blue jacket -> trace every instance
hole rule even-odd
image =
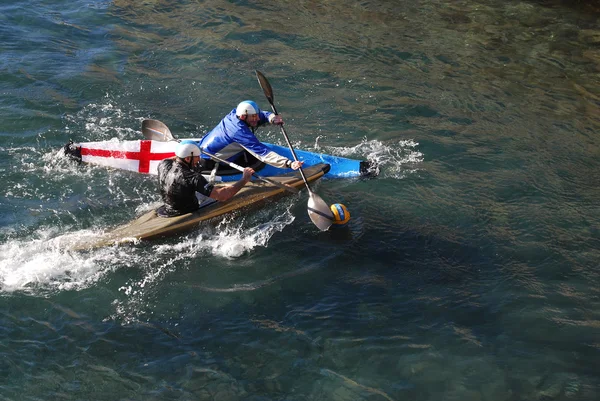
[[[213,154],[230,161],[234,159],[241,151],[246,150],[260,160],[276,167],[285,168],[288,159],[270,150],[268,147],[261,143],[252,131],[250,126],[236,116],[236,111],[234,108],[229,114],[222,119],[220,123],[203,137],[199,142],[199,146],[208,153]],[[260,119],[258,127],[267,124],[272,113],[261,111],[259,114]],[[209,157],[203,154],[203,158],[209,158]]]

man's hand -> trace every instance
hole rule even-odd
[[[273,124],[279,125],[283,125],[284,123],[284,122],[281,116],[279,115],[272,114],[271,119],[270,117],[270,122]]]
[[[252,168],[249,167],[245,167],[243,173],[243,178],[242,176],[243,181],[248,182],[251,180],[252,176],[255,172]]]
[[[293,161],[290,167],[294,170],[298,170],[304,163],[304,161]]]
[[[226,201],[230,199],[246,185],[250,180],[254,171],[251,167],[246,167],[243,172],[243,176],[240,180],[233,184],[225,186],[214,187],[210,194],[210,197],[219,201]]]

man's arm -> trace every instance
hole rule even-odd
[[[303,165],[302,161],[297,162],[289,159],[271,150],[261,142],[258,139],[249,129],[245,128],[238,132],[236,138],[237,144],[259,160],[263,162],[278,168],[291,168],[296,170]]]
[[[273,151],[269,151],[265,156],[260,156],[248,149],[245,149],[252,155],[263,162],[279,168],[291,168],[296,170],[302,166],[304,162],[300,161],[297,162],[280,155]]]
[[[209,196],[214,199],[220,201],[226,201],[230,199],[246,185],[250,180],[254,171],[251,167],[245,167],[242,178],[234,184],[222,187],[214,187]]]

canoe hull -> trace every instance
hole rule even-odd
[[[170,236],[191,230],[212,219],[243,209],[260,206],[269,201],[291,193],[279,187],[260,181],[252,181],[239,191],[233,198],[226,202],[218,202],[211,200],[202,204],[200,209],[192,213],[167,218],[158,216],[155,209],[133,221],[101,236],[91,241],[85,241],[74,245],[71,250],[86,250],[119,244],[150,240]],[[300,189],[304,187],[304,183],[298,171],[268,178],[291,186]],[[319,164],[303,169],[308,182],[312,182],[322,178],[329,170],[329,164]]]
[[[174,152],[177,142],[165,142],[149,140],[137,140],[133,141],[113,141],[91,142],[69,144],[65,146],[65,152],[81,162],[146,174],[157,175],[157,167],[161,160],[174,156]],[[367,161],[361,161],[347,158],[301,150],[295,150],[298,159],[305,162],[305,167],[322,163],[329,164],[331,168],[324,178],[347,178],[376,175],[376,166]],[[250,165],[262,176],[272,176],[292,171],[291,169],[282,169],[260,163]],[[228,170],[219,171],[214,181],[230,182],[239,180],[241,176],[237,171]],[[294,159],[289,148],[273,144],[265,143],[271,150],[283,156]],[[207,177],[210,172],[206,172]]]

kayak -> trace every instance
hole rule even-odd
[[[252,181],[247,184],[233,197],[229,200],[224,202],[218,201],[208,198],[202,203],[197,211],[173,217],[165,217],[159,216],[156,208],[133,221],[91,240],[83,240],[73,245],[71,250],[88,250],[112,245],[132,243],[170,236],[192,230],[203,223],[226,214],[253,207],[261,206],[269,200],[273,200],[290,193],[281,187],[262,181]],[[297,171],[269,177],[270,180],[285,184],[301,190],[305,185],[300,173]],[[312,182],[321,178],[329,172],[331,167],[327,164],[321,163],[303,169],[307,181]]]
[[[136,172],[144,174],[157,175],[157,167],[161,160],[174,156],[174,152],[177,142],[173,141],[138,140],[128,141],[113,140],[97,142],[69,143],[63,148],[66,154],[80,162]],[[346,178],[371,176],[377,174],[377,168],[374,162],[356,160],[342,157],[301,150],[295,150],[298,159],[305,162],[304,167],[324,163],[332,166],[324,178]],[[265,164],[247,154],[246,162],[235,161],[244,167],[251,167],[260,175],[268,177],[291,171],[291,169],[282,169]],[[239,180],[242,176],[239,171],[225,165],[221,164],[214,177],[214,181],[230,182]],[[268,148],[281,155],[293,160],[293,157],[289,148],[269,143],[264,143]],[[208,178],[212,171],[204,171],[203,174]]]

